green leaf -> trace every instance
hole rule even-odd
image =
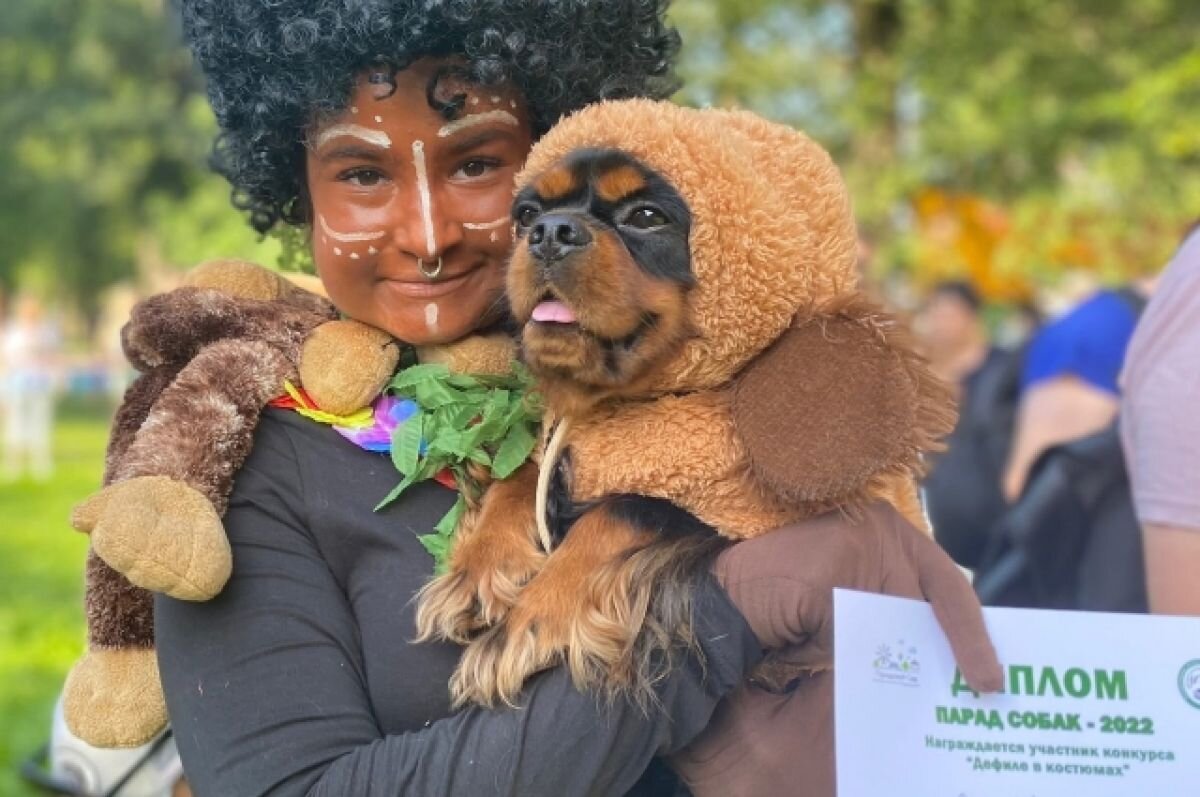
[[[417,382],[413,387],[416,401],[424,408],[436,408],[447,405],[462,404],[468,397],[464,392],[449,386],[445,382],[432,379]]]
[[[376,506],[373,511],[379,511],[395,500],[406,490],[419,480],[414,476],[407,476],[382,499]]]
[[[393,435],[391,457],[396,468],[404,475],[414,474],[417,470],[424,427],[424,419],[421,413],[416,413],[395,429]]]
[[[506,479],[525,462],[531,453],[536,442],[536,437],[527,425],[523,423],[518,423],[509,430],[494,458],[492,465],[492,475],[498,479]]]
[[[447,377],[450,373],[444,364],[417,364],[409,367],[398,372],[389,383],[386,389],[392,392],[402,393],[409,396],[413,395],[414,390],[417,385],[433,380]]]

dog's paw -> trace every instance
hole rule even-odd
[[[463,539],[454,554],[449,572],[437,577],[422,589],[418,599],[417,622],[418,640],[443,639],[465,644],[476,633],[501,621],[515,604],[523,587],[539,570],[545,557],[531,546],[488,546],[493,535],[479,534]]]
[[[504,704],[514,707],[525,681],[531,676],[558,663],[564,655],[568,640],[563,624],[553,617],[541,616],[518,606],[499,624],[484,632],[468,645],[450,682],[451,697],[456,708],[472,702],[488,707]]]
[[[232,562],[230,547],[220,518],[206,497],[184,483],[163,476],[145,476],[114,483],[84,501],[73,511],[72,524],[76,529],[89,533],[93,550],[110,566],[139,587],[183,600],[201,601],[210,599],[220,592],[230,575]]]

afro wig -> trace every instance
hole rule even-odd
[[[234,205],[249,212],[252,227],[264,233],[280,221],[296,225],[306,223],[308,210],[303,173],[305,132],[314,120],[345,108],[358,76],[370,68],[398,71],[425,55],[462,58],[461,76],[480,86],[510,81],[521,90],[529,106],[535,134],[540,135],[565,114],[595,101],[639,96],[663,99],[679,87],[671,69],[679,47],[678,33],[663,20],[668,0],[288,0],[181,0],[185,36],[207,80],[208,95],[221,130],[213,150],[213,167],[232,183]],[[450,118],[459,110],[454,98],[438,102],[434,84],[429,89],[430,104]]]

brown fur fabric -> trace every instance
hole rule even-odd
[[[135,586],[96,555],[93,551],[89,551],[85,571],[85,608],[89,646],[95,648],[154,647],[152,595],[145,590]],[[182,366],[170,363],[143,373],[128,387],[113,422],[107,449],[103,485],[112,484],[118,466],[159,394],[173,381]]]
[[[149,475],[165,476],[189,485],[208,498],[218,513],[223,515],[234,475],[248,454],[261,409],[282,391],[283,380],[296,380],[294,358],[261,340],[221,340],[202,349],[161,394],[152,409],[150,422],[144,424],[116,468],[114,481]]]
[[[123,344],[126,355],[136,368],[143,371],[168,362],[188,363],[205,347],[221,339],[255,340],[270,344],[283,352],[294,362],[298,362],[300,348],[311,331],[323,322],[337,318],[332,306],[320,299],[315,302],[290,295],[279,301],[249,299],[230,296],[211,289],[185,287],[146,299],[135,307],[123,332]]]
[[[497,623],[494,598],[488,616],[462,617],[464,605],[487,603],[477,555],[487,556],[486,534],[522,539],[500,519],[475,529],[471,573],[455,567],[426,592],[421,611],[432,628],[489,628],[470,644],[451,688],[458,700],[512,702],[528,674],[565,661],[579,685],[633,690],[642,697],[653,678],[643,668],[687,634],[686,617],[658,615],[662,606],[685,604],[690,581],[659,549],[675,545],[668,532],[680,519],[661,518],[644,528],[635,514],[611,513],[607,507],[622,494],[664,499],[731,539],[747,539],[834,508],[853,513],[877,497],[885,497],[919,526],[925,526],[914,492],[922,456],[954,423],[950,393],[930,374],[893,318],[855,290],[855,230],[846,189],[828,154],[801,133],[742,112],[690,109],[635,99],[594,105],[562,121],[536,144],[518,181],[519,202],[537,202],[558,225],[576,224],[588,245],[550,265],[536,225],[518,242],[508,274],[510,303],[518,323],[526,324],[521,347],[543,391],[553,432],[539,463],[545,477],[564,461],[566,502],[583,511]],[[632,189],[629,205],[650,201],[639,185],[646,176],[664,179],[685,202],[691,218],[687,241],[694,284],[669,283],[592,223],[590,200],[558,208],[555,197],[621,196]],[[531,319],[546,295],[569,306],[576,326],[547,329]],[[579,172],[575,158],[616,150],[637,164]],[[595,340],[622,340],[617,359],[594,357]],[[523,580],[507,559],[486,562],[507,582]],[[688,330],[656,349],[656,323]],[[481,512],[494,500],[518,486],[502,483],[491,486]],[[539,483],[539,503],[551,488],[544,477]],[[655,322],[631,334],[641,317]]]

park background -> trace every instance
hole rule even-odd
[[[1052,308],[1096,284],[1114,284],[1159,269],[1200,209],[1200,4],[1192,0],[775,0],[677,0],[671,13],[683,37],[681,103],[746,107],[803,128],[832,151],[852,186],[869,275],[898,305],[911,307],[932,282],[953,276],[968,279],[980,290],[997,322],[1025,302]],[[135,298],[171,286],[185,268],[211,256],[241,256],[274,265],[281,254],[278,240],[260,240],[230,207],[227,185],[206,171],[205,160],[215,127],[168,0],[8,0],[0,18],[0,322],[20,299],[36,299],[62,329],[53,479],[0,484],[0,796],[27,794],[14,770],[48,735],[50,709],[66,670],[83,648],[82,565],[87,541],[67,526],[69,508],[97,487],[115,386],[127,377],[115,345],[120,325]]]

